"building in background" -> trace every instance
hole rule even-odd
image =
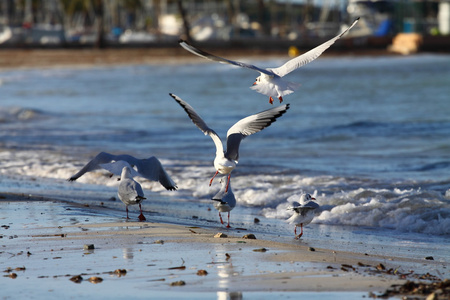
[[[263,0],[248,1],[226,0],[3,0],[0,3],[0,46],[7,46],[88,46],[165,45],[173,44],[181,37],[205,43],[230,43],[257,46],[270,44],[283,46],[294,43],[317,43],[335,35],[356,17],[362,17],[359,23],[347,37],[358,39],[357,43],[376,46],[400,33],[415,33],[425,37],[444,37],[450,35],[450,1],[362,0]],[[278,43],[266,43],[274,40]]]

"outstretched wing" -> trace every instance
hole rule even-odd
[[[171,93],[169,93],[170,96],[176,100],[185,111],[194,124],[206,135],[210,136],[214,142],[216,147],[216,153],[219,155],[223,155],[223,145],[220,139],[220,138],[215,131],[210,128],[188,103],[177,96]]]
[[[171,178],[168,174],[163,167],[161,163],[156,157],[152,156],[151,158],[139,160],[136,165],[138,173],[143,177],[153,181],[158,181],[162,185],[168,190],[176,190],[177,188],[176,184]]]
[[[270,76],[274,74],[269,70],[260,68],[256,66],[237,61],[235,61],[216,56],[194,47],[183,40],[179,40],[179,44],[185,49],[190,52],[196,55],[204,58],[209,60],[225,64],[229,64],[241,67],[250,69],[266,74]]]
[[[157,181],[161,183],[167,190],[176,190],[177,188],[176,184],[167,173],[160,162],[156,157],[153,156],[147,159],[137,159],[135,163],[136,170],[126,161],[122,160],[110,163],[100,164],[101,167],[116,175],[120,175],[123,167],[129,167],[132,177],[140,176],[147,179],[151,181]]]
[[[87,172],[90,172],[101,168],[100,164],[110,163],[111,161],[116,160],[117,155],[113,155],[105,152],[101,152],[97,155],[78,172],[74,175],[69,178],[68,181],[74,181],[76,180]],[[121,168],[118,174],[119,176],[121,172]]]
[[[320,45],[309,51],[304,54],[290,60],[283,65],[277,68],[271,68],[270,70],[274,73],[281,77],[282,77],[291,72],[304,65],[305,65],[314,60],[318,57],[327,49],[333,44],[347,32],[356,25],[359,19],[358,17],[351,25],[351,26],[335,37]]]
[[[242,139],[248,136],[258,132],[271,125],[276,119],[284,114],[289,108],[289,104],[285,104],[277,107],[260,112],[242,119],[236,123],[228,130],[227,135],[227,150],[225,156],[230,159],[237,161],[239,157],[239,146]]]

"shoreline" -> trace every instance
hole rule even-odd
[[[86,48],[78,49],[0,49],[0,71],[20,69],[76,67],[111,66],[128,65],[153,64],[203,63],[211,63],[211,62],[195,56],[180,47],[175,48],[122,48],[90,49]],[[219,50],[214,52],[215,54],[233,59],[240,59],[247,58],[258,59],[277,58],[289,60],[288,49],[284,51],[265,51],[248,49],[236,50],[231,49],[229,50]],[[334,51],[331,49],[322,55],[322,57],[344,56],[368,56],[397,55],[384,50],[362,50],[357,49],[350,51]]]
[[[125,290],[132,295],[138,295],[144,290],[156,290],[163,294],[174,291],[192,293],[202,292],[213,293],[219,292],[236,293],[267,292],[329,292],[333,293],[358,292],[373,296],[382,295],[394,285],[401,286],[410,281],[434,283],[441,281],[436,275],[417,274],[412,270],[404,270],[400,267],[405,261],[410,265],[430,264],[431,271],[434,262],[392,256],[388,257],[330,249],[313,248],[301,241],[297,245],[261,239],[244,239],[243,236],[252,232],[238,229],[222,230],[228,237],[224,238],[213,237],[218,233],[216,229],[161,223],[128,221],[104,215],[85,205],[48,199],[43,199],[15,194],[1,194],[0,204],[2,208],[0,236],[3,244],[0,256],[0,265],[5,274],[2,279],[8,286],[4,293],[11,296],[18,287],[23,284],[34,286],[33,293],[56,295],[56,290],[77,286],[69,279],[79,275],[83,277],[80,286],[86,287],[91,277],[98,277],[102,279],[94,293],[105,296],[110,285],[116,285],[121,294]],[[85,289],[76,288],[73,295],[83,295]],[[83,245],[94,244],[94,250],[83,250]],[[22,296],[29,296],[30,290],[24,288]],[[117,270],[127,270],[123,275],[113,273]],[[196,275],[201,270],[207,271],[207,275]]]

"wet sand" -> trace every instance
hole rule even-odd
[[[215,229],[149,222],[141,222],[103,215],[98,209],[80,204],[31,198],[20,195],[3,194],[0,203],[0,234],[2,245],[0,253],[0,264],[3,274],[2,279],[2,298],[59,297],[89,297],[115,299],[127,296],[131,298],[171,298],[175,297],[196,298],[240,299],[239,297],[264,299],[264,295],[285,298],[311,292],[318,292],[323,298],[360,299],[367,296],[380,295],[393,285],[401,285],[410,280],[440,281],[437,277],[414,273],[399,266],[421,267],[427,263],[430,270],[434,270],[432,261],[405,259],[394,255],[387,257],[329,249],[312,248],[301,240],[293,244],[258,239],[246,239],[242,237],[252,232],[237,228],[220,230],[228,237],[221,238],[213,237],[219,232]],[[89,244],[94,249],[86,249]]]

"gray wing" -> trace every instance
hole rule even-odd
[[[250,135],[258,132],[271,125],[276,119],[284,114],[289,108],[289,104],[285,104],[271,109],[269,109],[242,119],[236,123],[228,130],[227,135],[227,150],[225,156],[230,159],[237,161],[239,157],[239,150],[240,142],[246,137]]]
[[[307,213],[316,209],[319,208],[319,204],[313,201],[309,201],[309,202],[302,206],[301,205],[293,207],[292,208],[295,212],[303,216],[305,216]]]
[[[210,128],[196,112],[193,107],[176,95],[169,93],[169,94],[185,111],[188,115],[191,120],[205,135],[209,135],[212,139],[215,144],[216,148],[216,153],[221,153],[223,156],[223,145],[220,139],[220,138],[215,131]]]
[[[96,156],[78,172],[74,175],[69,178],[68,181],[74,181],[76,180],[87,172],[90,172],[101,168],[100,164],[110,163],[112,161],[118,156],[103,152],[101,152]]]
[[[314,60],[318,57],[327,49],[333,44],[347,32],[357,24],[359,17],[351,24],[352,25],[335,37],[320,45],[309,51],[304,54],[290,60],[283,65],[277,68],[271,68],[270,70],[279,76],[282,77],[291,72],[304,65],[305,65]]]
[[[156,157],[152,156],[151,158],[139,160],[136,164],[136,167],[139,174],[143,177],[153,181],[158,181],[162,185],[168,190],[176,190],[177,188],[176,184],[171,178],[168,174],[163,167],[161,163]]]
[[[186,50],[196,55],[204,58],[209,60],[225,64],[229,64],[245,68],[250,69],[266,74],[270,76],[275,75],[269,70],[260,68],[256,66],[237,61],[235,61],[216,56],[194,47],[183,40],[179,40],[179,44]]]
[[[313,201],[310,201],[303,206],[303,207],[307,208],[316,209],[320,207],[321,206],[317,203]]]
[[[122,171],[123,167],[128,166],[131,171],[131,176],[134,177],[139,176],[147,179],[151,181],[157,181],[161,183],[167,190],[176,190],[177,188],[176,184],[167,173],[160,162],[156,157],[153,156],[147,159],[136,159],[135,164],[137,171],[126,161],[122,160],[110,163],[100,164],[101,167],[116,175],[120,175]]]

